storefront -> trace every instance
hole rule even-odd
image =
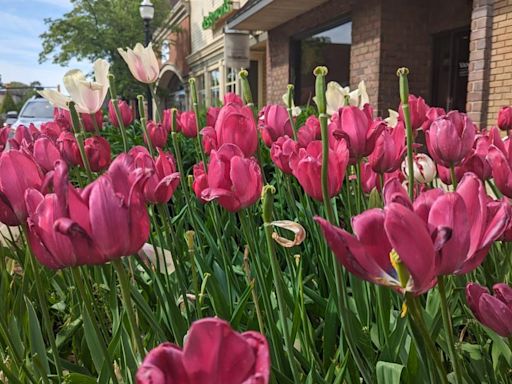
[[[366,81],[372,104],[382,113],[398,104],[396,69],[404,65],[410,68],[410,87],[413,92],[424,97],[429,103],[446,108],[467,111],[474,121],[484,126],[495,120],[499,104],[512,104],[512,39],[505,37],[507,32],[510,38],[512,27],[512,3],[508,0],[455,0],[451,1],[433,0],[428,2],[404,0],[387,1],[379,0],[354,1],[344,0],[249,0],[227,23],[228,28],[249,31],[267,30],[267,102],[279,102],[290,81],[296,85],[296,103],[305,104],[311,101],[314,90],[313,67],[325,64],[329,69],[329,79],[354,87],[362,80]]]

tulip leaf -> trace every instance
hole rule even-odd
[[[83,305],[81,313],[83,320],[84,330],[84,334],[87,345],[89,349],[92,360],[95,368],[98,373],[100,373],[104,362],[102,350],[100,345],[101,341],[97,337],[94,327],[88,313]]]
[[[35,361],[37,367],[43,370],[42,374],[48,376],[50,372],[49,364],[47,356],[46,348],[41,330],[41,326],[38,319],[35,311],[32,304],[26,296],[25,299],[28,314],[29,326],[29,332],[31,352]]]
[[[404,366],[400,364],[393,363],[381,361],[378,361],[376,367],[376,375],[378,384],[399,384]]]
[[[82,374],[76,373],[69,373],[65,378],[65,380],[66,384],[93,384],[97,383],[97,380],[93,377]]]
[[[334,294],[332,294],[329,299],[324,319],[323,346],[323,364],[325,369],[332,363],[332,359],[336,351],[336,338],[332,335],[336,335],[339,322],[339,316],[337,310],[336,300]]]
[[[239,299],[238,303],[235,308],[232,315],[230,322],[233,328],[237,329],[239,327],[240,321],[244,313],[247,306],[248,301],[252,293],[253,289],[253,285],[248,285],[247,287]]]

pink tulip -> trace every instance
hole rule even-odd
[[[42,123],[40,129],[41,133],[46,136],[50,138],[53,142],[57,142],[56,141],[61,133],[61,132],[66,130],[60,124],[55,121],[51,121],[51,122]]]
[[[487,159],[491,166],[492,174],[495,184],[501,193],[510,198],[512,198],[512,152],[510,149],[510,140],[507,140],[507,144],[500,149],[494,144],[489,147]]]
[[[225,106],[231,103],[235,104],[239,106],[243,106],[244,104],[240,96],[232,92],[229,92],[225,94],[223,99],[224,103],[224,107]]]
[[[436,162],[446,167],[448,167],[460,164],[464,158],[470,154],[476,134],[476,127],[466,115],[457,111],[451,111],[445,117],[441,117],[435,120],[431,125],[429,130],[425,133],[426,137],[427,146],[432,157]]]
[[[151,120],[147,124],[147,131],[150,139],[153,146],[162,148],[167,145],[168,136],[168,132],[161,123],[157,123]],[[147,142],[146,136],[143,141]]]
[[[489,180],[492,176],[492,169],[487,157],[490,146],[496,143],[500,148],[505,149],[497,128],[492,128],[489,132],[477,135],[471,153],[466,158],[463,163],[463,167],[468,171],[470,171],[478,175],[483,180]]]
[[[61,154],[55,143],[46,136],[42,136],[35,141],[33,148],[33,157],[36,162],[41,168],[44,172],[48,172],[53,170],[56,161],[61,159]]]
[[[413,130],[415,131],[420,128],[421,128],[426,119],[427,109],[429,108],[425,101],[422,97],[418,97],[413,95],[409,95],[408,102],[411,120],[411,125]],[[400,104],[399,109],[399,119],[405,122],[403,114],[402,104]]]
[[[147,241],[149,237],[150,224],[142,193],[143,185],[148,176],[145,172],[141,171],[133,183],[128,176],[121,173],[113,175],[107,172],[85,188],[81,194],[85,206],[89,209],[88,214],[90,222],[90,233],[101,256],[106,260],[110,260],[136,253]]]
[[[193,180],[192,188],[197,198],[203,203],[208,202],[202,197],[202,193],[208,186],[208,182],[207,175],[205,171],[204,165],[201,161],[200,163],[194,165],[193,170],[194,182]]]
[[[257,129],[252,110],[246,106],[241,106],[234,103],[230,103],[222,107],[215,125],[215,129],[217,144],[218,148],[227,143],[233,144],[239,147],[247,158],[251,156],[257,151],[258,142]]]
[[[43,176],[38,166],[32,157],[20,151],[15,150],[11,150],[0,154],[0,221],[11,226],[24,224],[27,217],[27,209],[25,205],[24,198],[25,191],[30,188],[39,190],[43,184]]]
[[[131,109],[127,102],[123,100],[117,100],[118,108],[123,126],[128,127],[133,121],[133,114]],[[109,119],[112,125],[119,128],[119,125],[112,100],[110,100],[108,104],[108,113]]]
[[[217,150],[211,152],[210,159],[207,170],[207,177],[208,187],[202,191],[201,196],[206,201],[218,200],[219,204],[230,212],[236,212],[253,204],[260,198],[262,187],[262,179],[261,170],[257,162],[254,158],[245,158],[243,153],[240,148],[233,144],[224,144]]]
[[[257,332],[251,331],[240,334],[234,331],[226,321],[216,318],[206,318],[194,322],[190,328],[183,349],[169,343],[162,344],[148,353],[138,370],[136,376],[137,384],[168,384],[172,383],[189,384],[268,384],[270,374],[270,361],[268,344],[264,336]]]
[[[322,141],[313,141],[305,148],[300,148],[298,153],[292,155],[290,159],[290,168],[302,187],[308,195],[319,201],[323,200],[321,185],[322,153]],[[332,197],[338,194],[341,189],[349,159],[349,155],[345,140],[340,140],[336,146],[329,149],[328,158],[328,182],[329,196]]]
[[[373,151],[368,158],[369,163],[374,171],[379,174],[389,173],[399,169],[406,151],[405,142],[405,129],[403,123],[399,122],[396,127],[391,129],[389,128],[384,129],[378,137]]]
[[[83,123],[84,130],[88,132],[94,132],[96,131],[96,127],[100,130],[102,129],[103,123],[103,115],[101,109],[94,114],[94,121],[90,114],[84,113],[80,113],[80,117]]]
[[[78,166],[79,165],[83,165],[79,149],[78,144],[75,137],[71,132],[67,131],[63,131],[59,136],[57,140],[57,145],[61,153],[63,159],[70,165]]]
[[[82,199],[78,191],[68,182],[67,169],[65,162],[59,160],[56,164],[53,179],[55,193],[48,194],[44,196],[36,189],[29,188],[25,194],[25,200],[28,212],[28,240],[36,259],[42,264],[51,269],[57,269],[86,264],[100,264],[109,260],[100,255],[92,238],[91,225],[89,217],[89,208]]]
[[[98,172],[107,168],[110,163],[111,159],[111,150],[109,142],[101,136],[93,136],[86,139],[84,143],[85,152],[90,165],[91,170],[94,172]]]
[[[307,118],[305,125],[300,128],[297,133],[298,142],[300,146],[305,148],[312,141],[317,140],[321,140],[321,129],[319,120],[316,116],[312,115]]]
[[[498,115],[497,124],[500,129],[507,132],[511,130],[512,128],[512,106],[508,106],[506,107],[502,107],[499,112]]]
[[[280,105],[267,105],[262,110],[262,116],[260,120],[260,130],[262,138],[266,146],[269,147],[279,138],[285,135],[289,137],[293,137],[293,131],[286,108]]]
[[[512,288],[503,283],[493,285],[494,297],[489,293],[488,289],[475,283],[469,283],[466,287],[466,297],[468,305],[476,318],[484,325],[504,337],[508,337],[512,336]]]
[[[290,161],[291,157],[298,154],[299,148],[299,144],[287,136],[281,136],[272,144],[270,154],[272,160],[277,167],[282,171],[287,174],[292,174],[293,172],[290,166]]]
[[[11,129],[10,127],[6,126],[7,127],[0,128],[0,152],[4,151],[4,150],[6,147]]]
[[[368,156],[374,149],[377,139],[385,127],[384,121],[373,121],[371,108],[368,103],[362,110],[354,106],[343,107],[333,116],[333,120],[330,125],[334,135],[342,137],[346,139],[350,154],[350,163],[354,164],[362,158]]]
[[[375,187],[379,191],[381,191],[383,186],[381,184],[380,175],[375,172],[367,162],[362,162],[360,171],[361,179],[361,186],[364,193],[369,194]],[[393,178],[399,179],[403,179],[403,174],[397,170],[390,173],[386,173],[382,175],[384,184],[389,180]],[[358,178],[354,178],[355,181]]]
[[[219,114],[221,109],[220,107],[209,107],[207,111],[206,118],[206,126],[214,127]]]
[[[392,287],[400,292],[408,291],[415,295],[423,294],[435,285],[436,279],[434,265],[435,255],[434,246],[426,227],[421,218],[408,208],[398,203],[390,203],[383,209],[370,209],[353,218],[352,223],[354,235],[331,224],[327,221],[319,217],[314,218],[319,223],[327,243],[334,253],[339,261],[350,272],[362,279],[381,285]],[[399,259],[410,275],[407,281],[400,281],[394,265],[389,258],[393,249],[396,253]],[[410,228],[414,228],[414,241],[411,241]]]
[[[439,164],[437,164],[436,169],[437,169],[437,173],[442,182],[446,185],[452,185],[452,178],[450,169],[443,166]],[[456,180],[458,183],[462,178],[467,170],[464,166],[455,166],[454,168],[455,172]]]
[[[69,113],[70,112],[63,109],[55,108],[54,109],[54,121],[60,126],[62,131],[67,130],[67,131],[71,130],[71,126],[72,126],[70,117]]]
[[[181,132],[188,138],[192,138],[197,136],[197,127],[195,113],[192,111],[184,111],[179,116],[179,123]]]
[[[217,136],[217,134],[214,127],[210,126],[206,126],[206,127],[202,129],[200,133],[202,137],[202,145],[204,152],[208,155],[210,155],[211,151],[214,150],[218,149]]]
[[[10,148],[17,150],[24,148],[31,153],[33,150],[33,145],[36,139],[41,136],[41,132],[31,123],[28,127],[21,125],[17,127],[12,138],[8,140]]]
[[[432,122],[438,118],[446,115],[446,111],[442,108],[438,107],[429,107],[427,110],[425,117],[426,117],[424,123],[423,121],[422,127],[423,131],[425,131],[429,130],[430,126],[431,126]]]

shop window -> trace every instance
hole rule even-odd
[[[233,68],[227,68],[226,73],[226,80],[225,82],[226,86],[226,90],[227,94],[229,92],[236,93],[236,79],[237,81],[236,70]]]
[[[215,69],[209,72],[210,79],[210,102],[211,106],[216,106],[220,105],[220,73],[219,69]]]
[[[196,86],[198,98],[198,104],[203,106],[206,101],[205,77],[203,74],[202,74],[196,76]]]
[[[313,73],[314,68],[319,65],[326,66],[329,70],[326,81],[336,81],[344,86],[349,84],[350,76],[350,58],[352,23],[346,21],[340,24],[332,25],[320,30],[296,37],[292,42],[292,82],[294,82],[296,87],[296,104],[301,105],[311,103],[315,93],[315,77]]]
[[[163,41],[161,48],[161,59],[162,63],[169,61],[170,57],[170,46],[169,41],[165,40],[166,41]]]

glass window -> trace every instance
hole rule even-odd
[[[312,34],[301,39],[295,40],[294,50],[295,54],[294,64],[295,82],[297,90],[296,95],[296,103],[300,105],[311,103],[315,92],[315,77],[313,73],[314,68],[320,65],[328,67],[329,70],[326,81],[336,81],[343,86],[348,85],[350,80],[350,54],[351,44],[352,22],[346,22],[344,23],[327,29],[321,32]]]
[[[210,104],[213,106],[218,106],[220,103],[220,73],[219,69],[215,69],[209,72],[210,80]]]
[[[164,41],[163,41],[161,49],[161,56],[162,62],[166,62],[169,61],[170,55],[170,45],[168,41],[166,40]]]
[[[53,118],[53,114],[54,108],[50,103],[42,99],[35,101],[29,101],[24,107],[21,113],[20,117],[25,118]]]
[[[226,83],[226,92],[229,92],[236,93],[236,79],[237,81],[236,70],[233,68],[227,68],[226,73],[226,80],[225,85]]]
[[[205,79],[204,75],[201,74],[196,77],[196,85],[198,97],[198,104],[203,106],[206,100]]]

